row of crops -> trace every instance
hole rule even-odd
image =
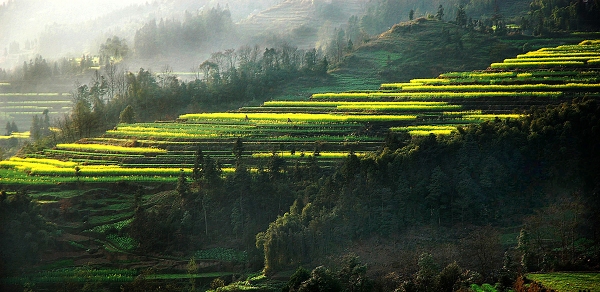
[[[60,117],[70,112],[72,107],[72,98],[69,94],[57,93],[0,93],[0,124],[4,125],[8,122],[15,122],[19,129],[28,129],[31,124],[33,116],[38,115],[40,117],[45,110],[51,117]]]
[[[315,163],[322,167],[335,166],[351,152],[363,155],[381,149],[384,140],[391,134],[404,139],[425,135],[452,135],[458,128],[495,119],[515,119],[521,117],[520,111],[534,105],[556,103],[576,97],[598,97],[600,93],[600,41],[588,41],[580,44],[543,49],[493,64],[486,71],[450,72],[431,79],[415,79],[408,82],[382,84],[379,90],[371,90],[313,94],[308,100],[268,101],[258,107],[245,107],[233,112],[183,114],[173,122],[121,124],[101,137],[85,139],[73,144],[62,144],[29,157],[0,162],[0,168],[36,178],[54,177],[66,180],[87,182],[117,180],[158,181],[175,181],[181,171],[190,175],[195,162],[197,150],[217,161],[225,174],[232,172],[237,162],[241,162],[252,171],[260,172],[274,155],[286,160],[288,166]]]

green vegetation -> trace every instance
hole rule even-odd
[[[131,282],[137,274],[137,271],[133,270],[109,269],[95,269],[87,267],[82,268],[76,268],[64,269],[53,271],[46,271],[22,277],[9,278],[4,280],[4,284],[19,284],[30,283],[34,284],[49,283],[62,283],[67,282],[82,283],[97,282],[101,283],[120,282]]]
[[[234,262],[247,262],[248,259],[247,252],[243,251],[238,251],[233,249],[221,248],[213,248],[213,249],[197,251],[194,255],[194,258],[199,259],[217,260],[221,261]]]
[[[540,284],[545,288],[552,289],[558,292],[575,291],[588,291],[595,292],[600,291],[600,274],[596,273],[557,272],[555,273],[534,273],[526,275],[527,279],[534,281]]]
[[[572,267],[594,269],[600,256],[595,243],[599,156],[598,151],[599,72],[595,65],[600,47],[592,41],[518,56],[482,71],[452,72],[427,79],[440,68],[415,68],[420,72],[409,82],[381,84],[379,88],[362,87],[355,79],[344,79],[344,59],[333,69],[337,77],[326,76],[327,58],[318,59],[315,51],[297,52],[286,62],[290,47],[266,49],[261,58],[238,65],[233,50],[222,52],[200,66],[204,77],[185,83],[166,73],[158,77],[144,70],[126,75],[127,92],[108,94],[100,79],[77,88],[73,113],[53,132],[46,121],[50,110],[33,120],[32,144],[11,159],[0,161],[0,187],[8,191],[0,197],[2,225],[0,239],[14,247],[1,257],[5,283],[12,285],[60,283],[59,277],[78,284],[119,283],[119,288],[149,290],[173,279],[178,289],[195,290],[205,278],[215,291],[258,290],[317,291],[452,291],[457,288],[478,291],[504,291],[513,285],[520,271],[557,270]],[[347,59],[366,57],[388,77],[403,60],[405,52],[380,50],[379,46],[426,28],[442,32],[446,57],[462,51],[462,40],[480,36],[464,32],[466,23],[448,30],[448,23],[423,19],[400,25],[350,54]],[[318,79],[336,78],[337,86],[352,82],[345,92],[313,93],[310,99],[275,100],[257,104],[272,89],[294,78]],[[96,259],[104,265],[136,267],[131,273],[92,267],[37,272],[33,263],[46,261],[46,248],[77,254],[76,262],[63,262],[63,266]],[[139,54],[153,55],[166,48],[143,47],[168,36],[151,34],[151,22],[137,36]],[[43,104],[7,105],[6,109],[25,111],[63,103],[53,99]],[[246,278],[231,272],[263,269],[262,274]],[[223,105],[248,104],[237,111],[221,112]],[[104,58],[117,60],[128,52],[104,52]],[[500,49],[476,59],[496,58],[506,52]],[[287,284],[273,281],[272,275],[291,278]],[[7,122],[7,136],[18,135]],[[368,263],[362,264],[354,253],[360,253]],[[310,59],[314,62],[296,63],[290,60]],[[199,269],[224,272],[201,274]],[[160,267],[162,271],[142,270],[147,267]],[[256,49],[243,48],[249,57]],[[26,245],[14,245],[26,238]]]
[[[162,149],[145,148],[137,147],[125,147],[110,145],[88,144],[57,144],[56,147],[58,149],[72,150],[81,151],[101,152],[110,153],[123,153],[146,154],[151,154],[166,153],[166,150]]]
[[[509,71],[457,72],[443,74],[435,79],[414,79],[406,83],[383,83],[380,90],[358,91],[313,94],[309,101],[269,101],[258,107],[246,107],[237,112],[196,113],[180,115],[176,122],[137,123],[119,124],[116,128],[106,131],[102,138],[86,139],[76,143],[63,143],[28,158],[16,158],[0,163],[1,167],[17,170],[39,178],[63,177],[64,181],[106,182],[118,179],[132,181],[174,181],[182,168],[187,175],[192,174],[195,159],[194,150],[199,147],[218,160],[222,174],[234,172],[234,165],[243,162],[251,171],[258,171],[275,152],[289,161],[295,159],[303,164],[311,163],[307,158],[311,155],[321,166],[332,167],[335,160],[343,159],[349,151],[362,153],[376,149],[374,143],[386,139],[387,132],[408,134],[412,136],[449,135],[456,132],[456,125],[464,125],[499,119],[517,119],[524,116],[519,113],[507,113],[515,107],[526,109],[533,103],[546,102],[559,102],[572,97],[597,94],[599,89],[596,70],[586,67],[584,71],[563,70],[556,68],[547,71],[542,64],[527,71],[513,72]],[[596,46],[582,44],[575,46],[560,46],[557,55],[573,51],[580,55],[559,58],[586,58],[580,54],[596,54]],[[494,110],[482,111],[472,105],[492,98],[507,103]],[[541,49],[512,60],[533,59],[544,62],[547,58],[523,58],[536,53],[551,57],[555,51]],[[247,150],[238,155],[230,150],[238,139]],[[505,64],[512,64],[511,58]]]

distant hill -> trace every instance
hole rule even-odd
[[[376,75],[382,80],[390,81],[407,80],[414,78],[422,78],[436,76],[443,72],[482,69],[487,68],[489,64],[522,52],[515,47],[509,45],[490,35],[463,28],[447,22],[433,20],[419,19],[414,21],[400,23],[371,41],[361,45],[346,57],[332,72],[342,74],[361,75],[369,77]]]
[[[353,15],[360,15],[365,11],[368,0],[349,0],[345,1],[337,0],[286,0],[266,10],[251,16],[239,22],[240,26],[240,30],[246,32],[245,35],[254,36],[265,39],[269,39],[275,36],[291,35],[294,38],[291,40],[292,44],[302,48],[314,47],[318,39],[318,29],[324,25],[332,27],[339,27],[347,24],[349,17]]]

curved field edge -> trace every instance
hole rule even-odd
[[[527,274],[526,278],[542,285],[546,288],[554,290],[558,292],[577,291],[581,291],[600,292],[600,273],[596,272],[554,272],[552,273],[537,273]]]

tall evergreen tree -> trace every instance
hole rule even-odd
[[[463,5],[460,5],[457,11],[456,18],[456,24],[460,26],[466,26],[468,21],[466,13]]]
[[[442,5],[440,4],[439,6],[436,14],[435,17],[438,20],[443,20],[444,14],[444,9]]]

